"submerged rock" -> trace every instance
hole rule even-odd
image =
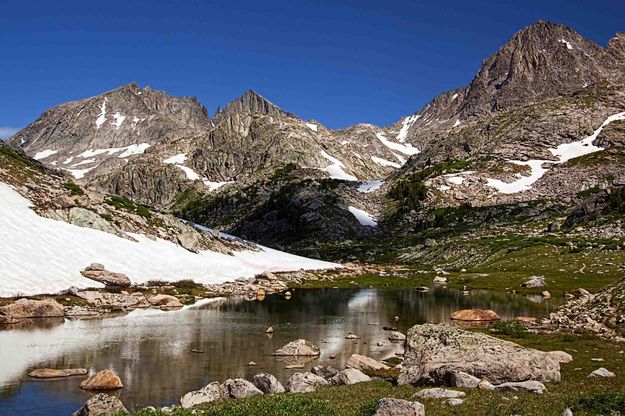
[[[536,380],[541,381],[561,381],[559,361],[548,353],[528,348],[484,334],[462,330],[448,325],[425,324],[412,327],[409,331],[404,360],[398,382],[402,384],[446,384],[454,373],[462,372],[497,384],[512,381]]]
[[[473,309],[466,309],[453,312],[451,315],[451,320],[472,321],[492,321],[501,319],[498,314],[491,310]]]
[[[122,382],[120,378],[112,371],[107,369],[108,370],[102,370],[90,377],[80,383],[80,388],[87,390],[114,390],[119,389],[124,387]]]
[[[290,342],[281,348],[274,352],[273,356],[316,356],[320,355],[320,349],[309,341],[303,339],[300,339]]]
[[[35,369],[28,374],[29,377],[43,379],[58,378],[74,376],[80,376],[88,374],[88,370],[84,368],[60,369],[56,369],[43,368],[39,369]]]
[[[405,400],[393,398],[382,398],[379,402],[374,416],[425,416],[425,409],[424,405],[418,402],[413,402]]]
[[[190,392],[186,394],[180,399],[181,405],[183,409],[187,409],[197,405],[214,401],[221,398],[220,391],[220,387],[218,382],[214,382],[209,384],[203,388],[199,390]]]
[[[116,397],[101,393],[92,397],[86,402],[83,405],[80,409],[73,413],[73,416],[102,416],[111,414],[128,413],[128,411],[120,400]]]

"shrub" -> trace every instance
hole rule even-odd
[[[494,332],[516,338],[525,338],[528,334],[526,329],[521,322],[512,320],[508,321],[498,321],[492,324],[491,328]]]
[[[105,201],[108,204],[118,209],[123,209],[127,211],[138,215],[147,218],[151,218],[151,213],[147,207],[143,205],[137,205],[128,199],[124,197],[116,195],[109,195]]]
[[[84,195],[84,191],[83,190],[79,185],[72,182],[67,182],[62,184],[63,188],[69,190],[72,196],[79,196]]]

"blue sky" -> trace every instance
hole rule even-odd
[[[437,94],[469,83],[485,57],[492,54],[519,29],[541,18],[569,25],[585,36],[604,46],[616,31],[625,31],[625,9],[621,1],[480,1],[312,1],[155,1],[24,1],[0,0],[0,137],[31,122],[49,107],[67,101],[95,95],[132,81],[177,95],[195,95],[213,114],[216,107],[238,96],[247,89],[254,89],[275,103],[305,119],[316,119],[334,129],[360,122],[387,125],[417,110]]]

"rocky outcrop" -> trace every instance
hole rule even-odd
[[[4,316],[7,324],[12,322],[10,321],[28,318],[39,318],[64,317],[64,310],[63,306],[53,299],[47,299],[39,300],[23,298],[4,306],[0,307],[0,314]]]
[[[287,344],[272,354],[278,356],[320,356],[320,349],[309,341],[302,339],[298,339]]]
[[[283,385],[272,375],[268,373],[259,373],[254,376],[252,382],[257,388],[265,394],[273,394],[282,393],[286,391]]]
[[[43,379],[60,378],[74,376],[82,376],[88,374],[88,370],[84,368],[60,369],[55,369],[44,368],[40,369],[36,369],[30,372],[28,376],[32,378]]]
[[[322,386],[328,385],[329,383],[325,378],[321,377],[309,372],[303,373],[296,373],[291,376],[288,381],[286,388],[287,391],[291,393],[307,393],[315,391],[317,387]]]
[[[85,268],[81,273],[85,277],[103,284],[107,286],[124,287],[131,287],[131,280],[124,274],[111,272],[106,270],[104,265],[97,263],[93,263]]]
[[[129,413],[119,398],[102,393],[101,394],[97,394],[84,403],[80,409],[73,413],[73,416],[103,416],[113,414],[127,414]]]
[[[214,382],[209,384],[203,388],[199,390],[190,392],[186,394],[181,398],[180,402],[183,409],[188,409],[197,405],[211,402],[217,400],[221,398],[220,391],[220,387],[218,382]]]
[[[374,416],[425,416],[425,409],[424,405],[418,402],[413,402],[405,400],[393,398],[384,398],[379,401]]]
[[[80,383],[80,388],[86,390],[115,390],[123,388],[123,384],[121,380],[113,371],[109,370],[101,370],[95,374]]]
[[[445,325],[424,324],[412,327],[408,332],[405,356],[398,382],[402,384],[448,384],[454,373],[462,372],[497,384],[512,381],[534,380],[539,381],[560,381],[560,363],[548,353],[523,347],[511,342],[501,340],[485,334],[466,331]]]

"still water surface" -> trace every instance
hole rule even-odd
[[[467,297],[457,291],[437,288],[423,294],[412,289],[390,290],[364,289],[311,289],[294,291],[290,301],[279,295],[268,295],[263,302],[232,299],[220,299],[205,301],[178,311],[166,312],[150,310],[138,310],[123,316],[103,319],[79,320],[47,320],[30,323],[0,331],[0,415],[70,415],[90,396],[78,387],[82,377],[45,381],[30,380],[26,375],[32,369],[42,367],[60,368],[83,367],[95,370],[109,368],[119,374],[126,387],[120,391],[120,397],[129,409],[138,409],[149,405],[162,406],[177,403],[182,394],[202,387],[212,381],[222,381],[227,378],[244,377],[249,379],[258,372],[270,372],[285,384],[291,374],[320,364],[343,367],[351,354],[357,353],[381,359],[394,355],[402,346],[388,342],[383,326],[394,326],[404,333],[411,325],[427,322],[447,322],[453,310],[471,307],[493,309],[504,319],[520,316],[544,316],[557,307],[560,301],[553,299],[538,303],[522,296],[486,291],[474,291]],[[270,354],[288,342],[298,338],[305,338],[320,346],[321,356],[305,363],[305,369],[287,370],[285,366],[294,360],[274,357]],[[347,340],[343,338],[350,332],[361,336],[360,340]],[[271,325],[275,331],[272,335],[265,334],[265,329]],[[250,360],[257,363],[257,367],[248,367]],[[192,348],[205,352],[191,353]]]

